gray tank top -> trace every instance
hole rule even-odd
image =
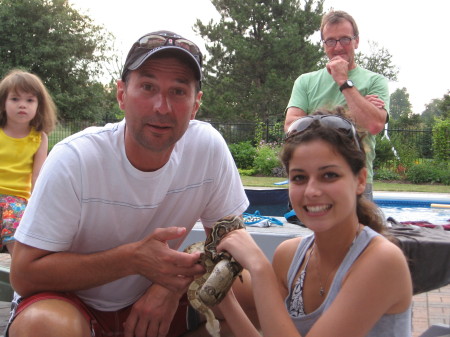
[[[337,295],[341,287],[343,279],[352,265],[374,237],[380,235],[367,226],[365,226],[350,249],[336,273],[325,300],[317,310],[311,313],[297,317],[290,316],[301,335],[305,336],[322,314],[331,304]],[[383,337],[387,336],[394,337],[411,337],[411,305],[406,311],[398,314],[384,314],[368,334],[367,337]],[[288,279],[289,293],[285,301],[287,309],[291,301],[292,291],[292,284],[308,249],[314,241],[314,235],[312,234],[303,238],[297,249],[287,275]]]

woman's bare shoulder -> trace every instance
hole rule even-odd
[[[296,251],[298,246],[303,238],[297,237],[295,238],[289,239],[282,242],[276,249],[273,258],[273,265],[275,269],[287,270],[289,267]]]

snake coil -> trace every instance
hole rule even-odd
[[[219,323],[215,318],[211,308],[221,302],[231,287],[236,277],[240,275],[242,267],[238,262],[233,259],[229,253],[225,252],[218,253],[216,248],[222,238],[228,233],[234,230],[244,228],[243,222],[241,216],[227,216],[217,221],[214,225],[210,234],[204,242],[198,242],[186,247],[185,252],[192,253],[200,251],[201,255],[199,263],[205,267],[206,272],[201,276],[195,279],[190,285],[187,294],[190,303],[197,311],[206,316],[207,320],[206,327],[211,336],[216,337],[220,337],[220,328]]]

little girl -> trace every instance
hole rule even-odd
[[[12,70],[0,83],[0,222],[1,230],[0,251],[5,251],[5,246],[12,255],[14,239],[13,235],[18,226],[43,162],[46,158],[48,149],[48,133],[53,130],[56,122],[56,107],[40,78],[30,73],[19,70]]]

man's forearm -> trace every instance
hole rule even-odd
[[[347,102],[349,113],[354,120],[356,124],[366,130],[371,134],[375,135],[382,131],[384,127],[386,120],[387,113],[386,110],[377,107],[373,104],[367,100],[360,94],[356,88],[350,88],[342,91],[344,95]]]
[[[13,266],[11,270],[11,282],[15,290],[22,296],[27,296],[31,294],[43,291],[72,291],[86,289],[94,287],[111,282],[120,278],[133,274],[132,265],[132,249],[130,245],[125,245],[113,249],[97,253],[89,254],[78,254],[67,252],[50,253],[35,259],[25,268],[21,265]],[[34,248],[23,245],[19,249],[33,250]],[[20,258],[21,251],[15,250],[19,254],[18,258]]]
[[[295,107],[289,107],[286,112],[284,128],[284,130],[286,133],[289,127],[293,122],[299,118],[306,116],[306,114],[302,109]]]

